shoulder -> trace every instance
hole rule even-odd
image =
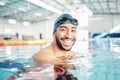
[[[36,65],[40,65],[38,66],[48,63],[49,64],[54,63],[54,62],[56,59],[54,55],[53,56],[53,52],[51,48],[50,47],[46,47],[48,48],[45,48],[34,54],[33,57],[34,61],[38,64]]]
[[[33,59],[40,59],[38,60],[43,59],[47,59],[45,58],[52,55],[52,49],[51,51],[50,47],[47,47],[42,49],[41,50],[33,55]]]

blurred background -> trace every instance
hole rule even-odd
[[[52,33],[54,21],[59,15],[63,13],[67,13],[71,14],[79,20],[79,32],[84,32],[89,34],[86,35],[95,35],[103,33],[117,33],[113,35],[116,35],[120,32],[119,27],[120,23],[119,25],[120,15],[119,17],[120,11],[120,1],[118,0],[68,0],[70,1],[64,0],[62,1],[60,0],[20,0],[0,0],[0,36],[4,35],[9,36],[17,36],[18,39],[21,40],[28,38],[35,39],[47,39],[51,40],[52,36],[49,36],[53,34]],[[1,41],[1,36],[0,39]]]

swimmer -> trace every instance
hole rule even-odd
[[[53,35],[53,41],[50,46],[46,47],[42,49],[38,52],[33,55],[33,58],[36,62],[38,66],[47,65],[47,64],[51,64],[55,65],[60,66],[65,69],[75,69],[75,66],[72,64],[70,64],[67,62],[75,58],[76,58],[75,52],[71,50],[76,41],[77,36],[77,32],[78,20],[74,18],[69,14],[62,14],[61,16],[57,18],[54,24]]]

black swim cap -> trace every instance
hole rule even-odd
[[[53,32],[55,32],[58,27],[62,24],[66,23],[70,23],[76,26],[78,26],[78,20],[74,18],[69,14],[62,14],[61,16],[57,18],[54,24],[54,28]]]

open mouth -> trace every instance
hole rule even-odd
[[[63,41],[63,45],[67,47],[72,46],[73,42],[71,39],[64,39]]]

